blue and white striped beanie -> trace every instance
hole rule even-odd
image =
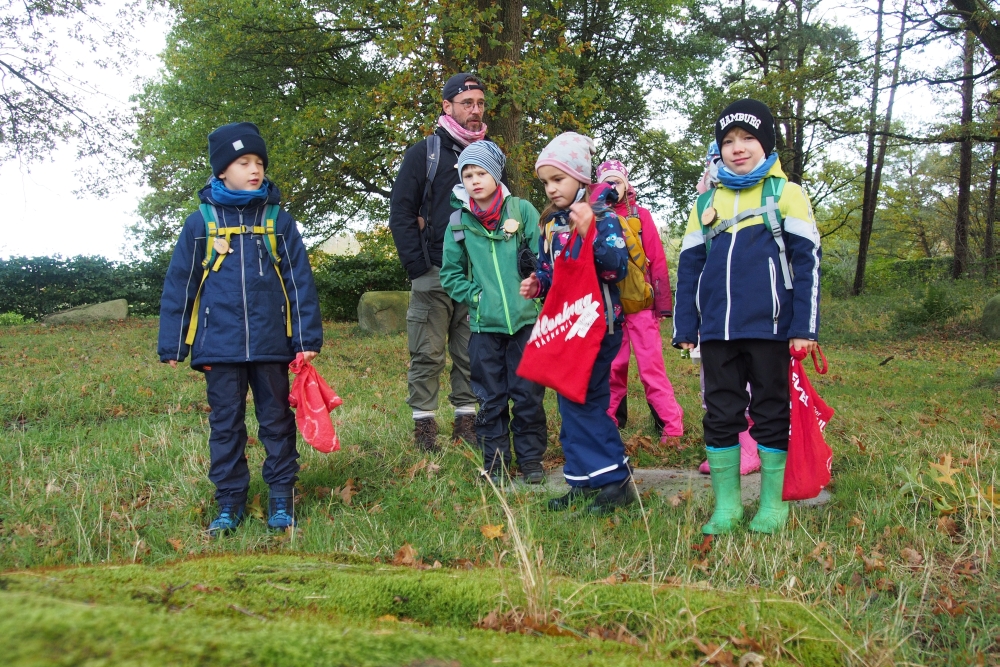
[[[494,179],[499,187],[501,182],[502,174],[506,162],[506,158],[501,150],[494,142],[487,140],[480,140],[472,143],[463,150],[459,156],[457,165],[460,175],[466,165],[475,165],[484,168]]]

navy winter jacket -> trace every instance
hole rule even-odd
[[[158,353],[161,361],[182,360],[191,352],[191,366],[199,370],[203,365],[252,362],[291,362],[299,351],[320,351],[323,340],[322,324],[317,293],[305,248],[293,218],[282,209],[276,222],[277,251],[281,261],[279,265],[291,308],[292,338],[286,336],[285,296],[261,235],[248,233],[231,236],[232,253],[226,256],[218,271],[211,271],[202,288],[199,306],[197,333],[191,351],[185,342],[197,290],[202,278],[206,246],[205,222],[199,210],[186,219],[170,262],[161,299]],[[266,205],[280,203],[280,191],[270,181],[266,201],[252,202],[244,207],[222,206],[212,201],[210,186],[198,192],[202,201],[216,206],[220,227],[262,226]]]

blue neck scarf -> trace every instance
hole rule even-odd
[[[249,204],[256,200],[266,200],[268,193],[269,182],[265,179],[261,187],[256,190],[245,190],[235,191],[228,189],[221,180],[213,176],[211,180],[211,195],[213,200],[222,205],[237,206],[244,206]]]
[[[724,164],[719,167],[718,172],[718,179],[722,185],[732,190],[741,190],[754,186],[764,178],[773,165],[777,162],[778,156],[777,152],[772,152],[762,164],[749,173],[744,175],[738,175],[733,172]]]

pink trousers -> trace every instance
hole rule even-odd
[[[663,436],[683,436],[683,410],[676,400],[671,384],[666,375],[663,358],[663,345],[658,321],[653,310],[647,309],[637,313],[626,314],[621,349],[612,363],[610,378],[611,397],[608,413],[613,419],[620,403],[627,392],[628,370],[631,353],[634,349],[640,378],[645,390],[646,399],[665,424]]]

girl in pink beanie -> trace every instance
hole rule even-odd
[[[659,232],[648,209],[637,206],[635,191],[628,181],[628,172],[624,164],[617,160],[603,162],[597,169],[597,180],[606,183],[617,190],[618,200],[614,210],[623,219],[636,218],[641,222],[640,241],[647,261],[645,279],[652,289],[653,299],[649,307],[632,313],[626,313],[621,347],[612,364],[610,380],[611,396],[608,413],[621,428],[628,412],[622,411],[622,418],[617,415],[626,397],[630,354],[634,350],[640,377],[651,412],[661,436],[660,444],[680,449],[680,438],[683,434],[683,411],[676,399],[670,382],[666,375],[663,358],[663,345],[660,332],[660,318],[672,317],[672,301],[667,262]]]
[[[617,285],[627,274],[628,257],[622,230],[617,215],[605,205],[604,197],[611,188],[600,185],[596,203],[592,207],[587,197],[591,189],[593,140],[577,133],[568,132],[555,137],[542,152],[535,165],[536,173],[543,185],[550,205],[542,212],[537,271],[521,283],[520,294],[526,298],[544,298],[552,285],[554,259],[565,251],[577,256],[592,225],[596,228],[593,250],[595,270],[605,296],[605,332],[591,373],[584,403],[577,403],[557,393],[562,424],[559,435],[565,457],[564,476],[571,489],[567,494],[549,501],[548,508],[553,511],[567,510],[577,505],[588,505],[591,514],[603,514],[636,502],[637,496],[623,442],[614,421],[607,413],[610,399],[609,377],[611,365],[621,346],[624,317]],[[578,235],[572,247],[567,247],[574,229]]]

